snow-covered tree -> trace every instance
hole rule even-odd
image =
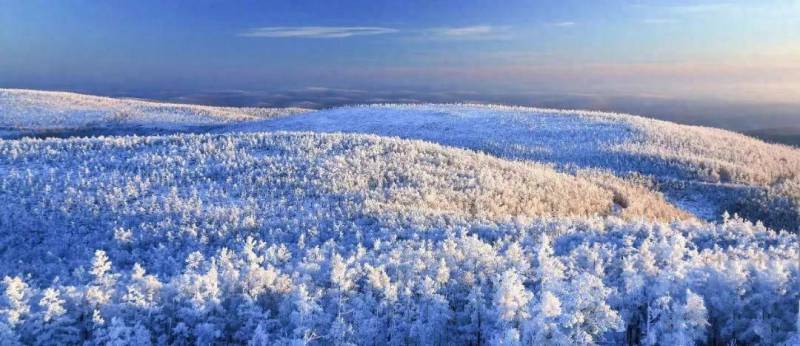
[[[685,300],[683,304],[669,296],[664,296],[655,300],[648,310],[649,319],[645,342],[650,345],[661,345],[665,344],[676,345],[693,345],[697,342],[704,343],[708,324],[707,313],[703,298],[687,289]]]
[[[530,315],[531,319],[525,322],[523,326],[523,340],[525,345],[564,345],[569,343],[568,336],[564,334],[561,326],[562,314],[561,303],[556,295],[548,291],[544,291],[539,297],[532,302]]]
[[[620,332],[624,330],[624,323],[618,313],[606,302],[612,290],[605,286],[601,279],[587,272],[576,274],[574,279],[570,281],[565,291],[561,292],[560,297],[563,314],[561,321],[562,327],[569,343],[574,344],[591,344],[600,341],[607,332],[613,331]]]
[[[526,289],[520,276],[514,269],[508,269],[498,276],[495,280],[496,289],[494,294],[493,301],[494,312],[496,317],[498,332],[497,336],[499,344],[511,344],[519,342],[520,336],[519,329],[523,321],[529,318],[528,305],[533,295]]]
[[[1,311],[5,318],[5,321],[9,327],[13,327],[22,322],[22,321],[30,312],[30,307],[28,302],[31,294],[29,291],[28,285],[19,277],[7,277],[2,280],[5,286],[3,300],[3,307]]]
[[[99,330],[95,335],[94,343],[100,345],[126,346],[129,345],[152,345],[150,332],[144,327],[139,324],[130,326],[120,319],[115,317],[104,327]]]
[[[7,344],[68,343],[90,344],[104,340],[125,340],[148,334],[153,344],[273,344],[277,343],[362,344],[610,343],[639,343],[776,344],[792,342],[797,332],[795,305],[800,297],[800,243],[795,233],[778,231],[734,217],[716,223],[682,218],[651,222],[645,209],[666,202],[656,194],[640,194],[621,179],[577,172],[573,168],[512,161],[429,143],[365,135],[298,133],[258,133],[47,140],[0,141],[0,273],[4,277],[0,302],[0,340]],[[694,173],[728,171],[730,181],[766,179],[773,174],[725,165]],[[562,155],[504,148],[488,148],[515,155]],[[679,175],[675,166],[656,168]]]
[[[66,344],[77,343],[81,341],[80,331],[74,318],[68,314],[64,306],[65,302],[60,296],[59,292],[51,287],[44,290],[38,304],[40,308],[37,324],[33,327],[36,331],[36,343],[43,344],[47,344],[55,341]]]
[[[540,237],[536,254],[537,258],[536,275],[539,282],[539,289],[543,292],[547,291],[551,292],[555,292],[562,289],[561,284],[565,274],[565,266],[555,257],[550,238],[545,232]]]

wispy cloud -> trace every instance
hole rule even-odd
[[[478,26],[461,27],[453,28],[443,28],[439,30],[440,34],[447,36],[455,36],[459,37],[464,36],[479,36],[488,34],[493,33],[496,29],[490,26],[484,25]]]
[[[397,29],[382,27],[370,27],[366,26],[360,27],[344,27],[322,26],[300,26],[298,27],[260,27],[247,30],[238,34],[238,36],[260,38],[346,38],[356,36],[366,36],[396,33]]]
[[[643,10],[650,12],[675,16],[697,16],[717,14],[733,10],[753,7],[756,5],[748,4],[737,4],[726,2],[698,2],[689,4],[661,4],[657,3],[649,4],[635,4],[630,6],[633,8]]]
[[[630,5],[630,8],[640,12],[641,16],[639,22],[643,24],[668,24],[712,18],[741,18],[745,20],[757,18],[780,20],[789,18],[796,19],[800,10],[800,1],[759,1],[737,2],[718,2],[711,1],[677,5],[658,3],[638,4]]]
[[[670,18],[646,18],[641,20],[642,23],[647,24],[655,25],[668,24],[676,23],[677,21],[676,19]]]
[[[559,22],[553,22],[548,24],[555,27],[572,27],[576,25],[577,25],[577,23],[573,21],[563,21]]]
[[[476,26],[454,27],[449,27],[435,28],[424,30],[425,36],[443,39],[464,39],[468,40],[481,39],[506,39],[510,38],[511,31],[511,27],[507,26],[475,25]]]
[[[682,5],[638,5],[639,8],[654,10],[679,16],[697,16],[728,15],[751,16],[785,18],[797,18],[800,8],[800,2],[796,1],[748,1],[746,2],[711,2]]]
[[[734,4],[722,2],[717,3],[702,3],[687,5],[668,6],[667,8],[672,11],[677,13],[688,14],[697,14],[716,13],[718,12],[732,9],[736,7]]]
[[[356,26],[350,27],[315,26],[300,26],[296,27],[264,27],[252,28],[239,33],[237,36],[257,38],[315,38],[319,39],[340,38],[346,38],[356,36],[368,36],[401,33],[399,29],[384,27]],[[511,35],[511,26],[475,25],[472,26],[411,29],[403,31],[406,37],[419,38],[457,40],[494,40],[509,39]]]

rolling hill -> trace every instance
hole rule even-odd
[[[518,107],[467,105],[379,105],[337,108],[243,124],[235,124],[224,131],[272,131],[277,130],[368,133],[424,140],[483,152],[509,159],[551,163],[568,172],[572,167],[607,170],[622,178],[630,174],[649,178],[669,200],[702,218],[715,220],[726,211],[778,228],[797,230],[800,222],[800,150],[788,146],[771,144],[732,132],[717,129],[682,125],[629,115],[597,112],[552,110]]]
[[[681,125],[624,114],[479,105],[365,105],[318,110],[218,108],[102,98],[76,94],[0,89],[0,174],[0,275],[4,276],[0,298],[0,344],[108,344],[403,344],[796,344],[800,338],[800,217],[800,150],[721,130]]]
[[[0,89],[0,138],[19,138],[25,136],[54,137],[65,137],[97,135],[152,134],[159,133],[163,134],[181,132],[202,132],[218,126],[234,122],[261,119],[306,111],[298,108],[287,108],[281,109],[216,107],[163,103],[129,99],[118,99],[71,93],[13,89]]]

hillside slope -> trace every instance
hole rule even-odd
[[[797,215],[798,151],[719,130],[683,126],[619,114],[473,105],[384,105],[338,108],[293,115],[284,110],[211,109],[26,91],[10,93],[27,99],[0,103],[5,123],[25,124],[41,138],[0,139],[0,344],[173,345],[247,344],[252,345],[400,345],[471,344],[642,345],[735,344],[796,345],[800,337],[800,236],[737,217],[717,216],[722,210],[742,210],[750,220],[765,220],[768,225],[792,225]],[[109,134],[122,133],[151,135],[77,138],[73,135]],[[65,138],[48,138],[47,130],[66,127]],[[131,110],[122,120],[110,115],[120,109]]]
[[[1,252],[2,262],[24,261],[12,271],[29,271],[54,259],[65,267],[49,266],[58,275],[68,274],[73,259],[92,255],[73,250],[72,243],[90,243],[103,248],[118,246],[113,230],[122,229],[147,230],[143,239],[128,239],[133,247],[170,238],[170,251],[141,249],[129,260],[145,264],[165,256],[184,257],[197,249],[190,244],[205,243],[205,247],[224,246],[226,241],[257,235],[262,239],[282,239],[284,230],[317,228],[321,238],[305,240],[312,245],[327,241],[334,227],[350,235],[361,233],[367,238],[384,237],[371,232],[363,225],[381,224],[428,229],[451,223],[490,225],[514,220],[527,223],[534,218],[578,218],[613,215],[634,220],[668,221],[689,218],[657,195],[605,180],[603,186],[594,182],[601,177],[589,174],[576,176],[560,173],[544,165],[505,161],[493,157],[427,143],[361,135],[311,134],[280,134],[218,135],[191,135],[168,137],[129,137],[114,139],[30,140],[0,142],[0,167],[7,167],[0,178],[0,204],[10,206],[0,210],[2,248],[25,250]],[[620,199],[627,201],[624,209],[614,202]],[[393,237],[405,236],[393,229]]]
[[[262,119],[306,111],[298,108],[249,108],[217,107],[163,103],[126,99],[119,99],[71,93],[13,89],[0,89],[0,138],[18,138],[23,136],[58,137],[101,135],[150,134],[184,132],[201,132],[224,124]]]
[[[0,141],[0,274],[5,275],[0,339],[4,344],[29,343],[121,340],[125,343],[263,343],[382,344],[384,340],[416,344],[494,342],[558,337],[561,343],[623,343],[640,328],[648,307],[662,311],[648,336],[668,345],[679,339],[777,343],[793,337],[794,304],[800,299],[800,242],[795,234],[777,233],[735,218],[715,225],[694,220],[658,222],[687,216],[653,194],[596,172],[560,173],[545,165],[510,161],[430,143],[366,135],[302,133],[237,134]],[[550,336],[529,316],[541,316],[542,304],[560,307],[547,313]],[[676,337],[671,327],[677,318],[692,327]],[[768,324],[769,334],[754,328]]]
[[[569,170],[575,167],[607,169],[621,178],[633,173],[654,179],[658,187],[672,201],[705,219],[718,220],[724,211],[739,214],[749,219],[762,221],[773,227],[797,230],[800,224],[800,150],[787,146],[770,144],[736,133],[718,129],[681,125],[629,115],[586,111],[566,111],[517,107],[468,105],[376,105],[337,108],[272,119],[253,123],[233,125],[222,131],[270,131],[277,130],[368,133],[418,139],[485,152],[500,157],[552,163],[561,169]]]

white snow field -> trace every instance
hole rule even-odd
[[[217,107],[161,103],[137,100],[108,98],[64,92],[55,92],[13,89],[0,89],[0,138],[16,138],[24,136],[67,137],[72,136],[106,134],[141,134],[166,133],[207,130],[213,127],[235,122],[262,119],[306,111],[298,108],[245,108]]]
[[[800,150],[789,146],[772,144],[739,134],[719,129],[683,125],[635,116],[600,112],[475,105],[371,105],[336,108],[242,124],[235,124],[222,131],[273,131],[277,130],[368,133],[424,140],[483,152],[503,158],[551,163],[563,170],[570,170],[576,167],[607,169],[622,178],[631,174],[653,180],[671,201],[704,219],[716,220],[726,211],[779,228],[795,231],[800,228]]]
[[[293,114],[294,110],[239,110],[147,103],[126,121],[146,129],[141,136],[117,136],[52,138],[0,138],[0,344],[167,345],[318,345],[583,345],[800,344],[800,240],[796,229],[798,151],[719,130],[684,126],[619,114],[471,105],[388,105],[349,107]],[[68,134],[91,135],[93,129],[118,126],[109,116],[118,101],[73,94],[1,90],[0,116],[12,131],[25,127],[28,135],[46,137],[52,128],[82,129]],[[737,206],[748,219],[716,213]],[[783,222],[787,231],[767,228]]]

